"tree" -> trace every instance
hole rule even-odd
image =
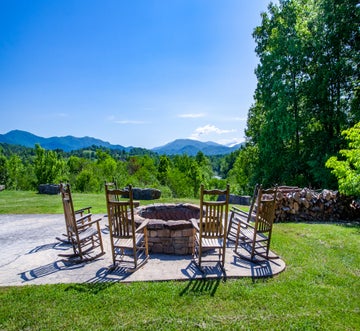
[[[157,178],[159,181],[161,185],[166,185],[168,176],[168,172],[170,168],[170,163],[171,165],[170,159],[165,155],[161,155],[160,158],[159,163],[157,169]]]
[[[200,182],[204,183],[204,185],[212,178],[214,174],[210,160],[203,152],[199,151],[196,155],[195,160],[199,168],[200,174],[199,173],[199,178]],[[195,188],[197,192],[198,191],[201,183],[197,183],[200,184]]]
[[[280,1],[280,7],[272,4],[269,7],[269,14],[264,13],[262,17],[262,25],[256,28],[253,35],[257,43],[256,52],[260,59],[256,72],[258,83],[255,93],[255,104],[249,111],[247,136],[251,138],[251,143],[258,145],[259,159],[261,170],[258,168],[258,176],[265,185],[294,180],[303,169],[300,156],[301,150],[301,142],[300,138],[304,122],[301,116],[303,97],[302,93],[303,87],[308,78],[306,71],[307,55],[305,51],[305,37],[308,32],[304,23],[303,1]]]
[[[61,177],[65,168],[65,164],[64,160],[59,158],[57,153],[53,151],[44,149],[38,144],[36,144],[35,147],[36,156],[34,162],[34,168],[36,179],[36,186],[42,184],[59,182],[62,178]]]
[[[335,156],[330,157],[326,163],[326,166],[333,169],[332,172],[337,178],[340,192],[346,195],[351,195],[360,196],[360,122],[353,127],[347,130],[344,130],[342,133],[348,143],[348,148],[339,151],[340,156],[339,158]]]
[[[360,33],[358,27],[360,18],[356,0],[280,0],[278,5],[270,4],[268,12],[262,14],[262,23],[255,30],[253,35],[257,44],[256,51],[260,61],[256,71],[258,82],[255,94],[255,103],[249,110],[246,134],[249,144],[257,149],[258,166],[254,169],[257,180],[265,185],[279,184],[321,186],[334,186],[333,177],[325,165],[326,159],[337,151],[344,142],[341,131],[349,127],[359,120],[358,97],[359,73],[358,66],[359,60]]]
[[[234,163],[233,168],[229,171],[228,178],[232,188],[233,192],[241,195],[245,194],[250,195],[253,191],[256,183],[255,174],[255,169],[258,164],[257,155],[258,157],[257,147],[251,146],[250,145],[246,147],[241,149]]]
[[[101,184],[100,191],[102,188],[103,184],[104,183],[108,181],[112,181],[114,177],[116,174],[117,163],[116,162],[109,153],[99,149],[96,151],[97,159],[96,166],[94,170],[94,171],[97,175],[98,180]]]
[[[0,155],[0,184],[2,185],[6,185],[8,180],[8,175],[7,160],[5,156],[1,154]]]
[[[100,187],[105,182],[101,182],[98,177],[94,175],[94,171],[93,171],[90,166],[89,168],[85,169],[82,170],[76,178],[75,186],[77,191],[84,192],[98,192]]]
[[[9,188],[16,190],[20,189],[22,185],[21,186],[21,181],[24,176],[24,166],[21,159],[18,155],[14,154],[8,159],[7,164],[9,178],[8,182]]]
[[[168,173],[168,185],[171,191],[174,198],[177,198],[192,197],[194,193],[193,186],[191,180],[186,174],[175,167],[172,167]]]
[[[303,134],[304,143],[312,148],[307,148],[304,152],[304,157],[315,181],[322,185],[332,186],[334,182],[334,177],[330,175],[329,170],[323,166],[330,155],[334,155],[344,144],[344,140],[341,134],[342,131],[351,127],[359,120],[359,108],[355,107],[357,95],[356,91],[359,85],[359,70],[358,66],[360,59],[359,55],[360,50],[358,22],[360,21],[360,13],[357,0],[322,0],[317,2],[314,13],[308,20],[308,24],[311,35],[311,43],[307,71],[310,78],[306,88],[306,121],[307,125]]]

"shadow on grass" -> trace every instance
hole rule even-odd
[[[190,294],[190,293],[195,294],[207,295],[214,296],[219,285],[222,280],[220,279],[193,279],[189,281],[188,281],[186,286],[185,287],[179,294],[179,296],[182,296]]]
[[[251,277],[253,281],[254,282],[259,279],[263,280],[268,279],[273,277],[273,271],[271,265],[271,263],[267,260],[262,260],[257,263],[251,262],[241,258],[241,257],[234,255],[234,259],[232,263],[233,264],[241,268],[251,269]],[[272,263],[276,263],[273,259]]]

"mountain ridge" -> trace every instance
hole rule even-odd
[[[38,136],[26,131],[18,130],[12,130],[5,134],[0,134],[0,143],[5,143],[15,145],[19,145],[32,148],[37,144],[39,144],[45,149],[53,150],[58,149],[68,152],[92,146],[99,146],[111,149],[116,149],[129,151],[135,147],[125,147],[121,145],[114,145],[106,141],[87,136],[83,137],[76,137],[69,135],[61,137],[57,137],[57,136],[46,138]],[[195,155],[200,151],[207,155],[215,155],[228,154],[240,148],[242,143],[231,147],[212,142],[201,142],[196,140],[186,139],[177,139],[162,146],[151,149],[149,150],[161,154],[171,155],[182,154],[187,154],[191,156]]]

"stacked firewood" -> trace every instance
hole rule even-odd
[[[320,191],[312,190],[308,188],[304,188],[284,186],[280,186],[278,189],[278,193],[276,211],[276,222],[296,221],[347,221],[360,220],[360,205],[355,201],[353,197],[346,197],[338,193],[340,192],[325,189]]]

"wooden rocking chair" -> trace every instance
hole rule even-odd
[[[224,269],[226,246],[226,235],[228,216],[229,194],[230,189],[228,184],[225,190],[214,189],[212,190],[205,190],[203,185],[201,185],[200,194],[200,217],[199,222],[195,219],[191,219],[194,229],[194,238],[193,255],[194,261],[202,272],[204,272],[203,263],[212,262],[220,263],[221,268]],[[223,201],[218,201],[215,199],[221,195],[226,197]],[[216,259],[213,258],[214,255],[218,255]]]
[[[126,189],[123,190],[115,188],[111,188],[110,185],[105,185],[107,207],[113,263],[112,270],[118,266],[124,267],[127,271],[131,272],[135,271],[147,262],[149,256],[148,249],[147,221],[144,221],[137,229],[134,219],[134,206],[132,186],[131,185]],[[129,199],[124,200],[119,198],[127,194],[129,195]]]
[[[60,184],[60,191],[62,198],[66,228],[67,233],[66,234],[68,242],[72,244],[73,251],[74,253],[70,255],[62,254],[58,256],[62,256],[72,258],[79,258],[79,261],[83,261],[92,260],[104,254],[103,246],[100,228],[100,224],[101,218],[92,221],[92,214],[89,212],[91,207],[87,207],[79,210],[74,210],[71,192],[69,184]],[[101,251],[94,255],[89,253],[93,251],[98,248]]]
[[[279,257],[270,253],[270,246],[273,224],[275,217],[275,212],[277,192],[277,187],[268,190],[264,190],[260,187],[258,191],[256,203],[255,219],[249,222],[240,219],[239,221],[234,252],[240,257],[254,262],[261,261],[265,259],[277,258]]]

